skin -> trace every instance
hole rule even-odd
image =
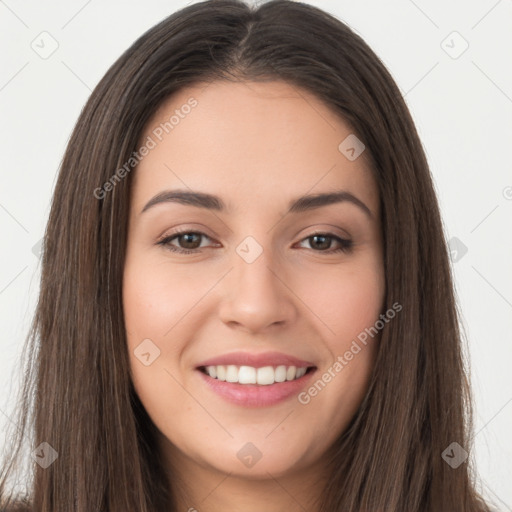
[[[132,377],[137,394],[159,431],[159,441],[169,472],[183,487],[178,494],[179,510],[266,512],[316,510],[325,475],[326,452],[351,421],[366,392],[381,334],[375,337],[306,405],[299,403],[296,396],[271,407],[252,408],[231,404],[208,388],[195,368],[201,361],[238,350],[259,353],[274,349],[315,363],[318,379],[349,348],[360,332],[374,324],[383,310],[385,288],[378,188],[362,157],[350,162],[337,147],[351,132],[350,127],[315,96],[281,81],[233,83],[220,81],[183,89],[164,103],[148,124],[141,141],[192,97],[199,103],[143,159],[134,173],[123,289],[123,299]],[[140,214],[145,204],[160,191],[180,188],[220,195],[231,211],[219,212],[171,202],[161,203]],[[327,192],[343,188],[368,205],[371,217],[349,202],[335,203],[306,212],[285,214],[290,200],[305,194]],[[176,254],[156,242],[179,228],[205,233],[206,237],[175,237],[170,244],[180,248],[198,247],[196,254]],[[235,250],[246,236],[253,236],[264,252],[250,265]],[[148,337],[161,354],[146,367],[133,352]],[[323,244],[310,238],[315,231],[353,240],[352,252],[327,253],[341,246],[334,237]],[[241,463],[236,453],[250,441],[263,455],[251,468]]]

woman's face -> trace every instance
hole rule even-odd
[[[360,336],[380,318],[385,290],[378,190],[352,138],[350,128],[312,94],[279,81],[261,83],[216,82],[182,90],[166,102],[148,124],[140,143],[146,147],[134,176],[123,288],[123,298],[132,376],[136,392],[161,435],[162,450],[181,468],[200,468],[254,478],[260,478],[307,470],[327,459],[323,455],[351,421],[367,390],[379,336]],[[342,192],[352,195],[356,200],[306,201],[291,207],[301,196]],[[209,371],[227,381],[208,376],[199,368],[212,361]],[[200,196],[171,196],[175,190],[185,194],[205,194]]]

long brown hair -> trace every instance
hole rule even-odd
[[[282,80],[314,94],[339,115],[366,146],[365,156],[380,190],[386,287],[385,310],[398,301],[404,309],[384,327],[369,389],[355,416],[329,452],[330,481],[322,495],[321,512],[488,512],[490,508],[477,493],[471,455],[472,405],[447,248],[439,208],[425,154],[408,109],[389,72],[365,42],[341,21],[317,8],[291,0],[273,0],[253,9],[238,0],[211,0],[190,5],[168,17],[143,35],[114,63],[92,93],[77,122],[61,164],[44,240],[39,302],[27,341],[25,374],[11,451],[1,470],[0,498],[7,509],[15,497],[6,484],[20,467],[22,445],[28,430],[31,449],[52,454],[45,442],[59,455],[46,469],[31,459],[24,510],[43,512],[110,512],[175,510],[175,502],[155,442],[155,428],[134,391],[130,377],[121,294],[132,177],[135,171],[126,167],[151,116],[167,97],[186,86],[217,80]],[[442,454],[455,441],[471,456],[457,467],[448,464]],[[112,183],[113,174],[125,165],[125,172]]]

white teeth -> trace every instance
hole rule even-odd
[[[297,379],[301,377],[306,373],[307,369],[308,368],[300,368],[298,369],[297,370],[296,376],[295,378]]]
[[[226,368],[223,366],[217,366],[213,368],[216,368],[216,378],[220,380],[225,381],[226,379]]]
[[[286,378],[288,381],[294,379],[296,375],[296,367],[292,366],[287,368]]]
[[[300,368],[282,365],[275,367],[269,366],[257,368],[248,366],[224,365],[217,365],[215,366],[209,366],[205,368],[207,374],[211,377],[216,379],[233,383],[267,385],[288,381],[295,380],[303,376],[308,369],[304,367]]]
[[[238,382],[242,384],[257,384],[257,376],[255,368],[247,366],[241,366],[238,373]]]
[[[286,381],[287,368],[283,365],[279,365],[275,370],[275,373],[274,378],[275,382],[282,382]]]
[[[262,385],[270,385],[274,383],[275,379],[275,370],[271,365],[266,367],[261,367],[257,369],[257,384]]]
[[[236,366],[232,365],[228,365],[226,371],[226,381],[229,382],[238,382],[238,369]]]

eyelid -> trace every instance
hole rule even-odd
[[[215,235],[210,235],[206,232],[209,231],[207,227],[200,225],[197,227],[187,225],[181,226],[175,228],[167,229],[163,232],[163,234],[157,237],[157,242],[167,238],[183,234],[191,233],[195,233],[200,234],[212,240],[217,236]]]
[[[306,227],[297,232],[294,238],[300,236],[301,236],[301,240],[310,236],[314,236],[316,234],[330,234],[338,237],[345,240],[352,240],[352,235],[346,230],[337,225],[329,224],[321,224],[319,228],[317,223]],[[303,231],[305,235],[300,235]]]
[[[352,241],[352,235],[338,226],[326,224],[327,228],[317,228],[312,231],[307,231],[313,226],[310,226],[303,228],[295,234],[293,238],[297,238],[302,231],[306,232],[300,237],[299,242],[309,237],[322,234],[340,238],[346,241]],[[197,228],[186,226],[184,227],[180,227],[170,231],[170,232],[166,230],[162,235],[158,236],[157,243],[165,239],[183,234],[187,234],[192,233],[201,235],[214,241],[216,235],[212,236],[201,230],[208,229],[204,227]],[[333,229],[343,231],[343,234],[332,232]]]
[[[167,232],[157,238],[156,244],[167,245],[163,243],[167,240],[174,239],[182,235],[187,234],[195,234],[201,236],[210,240],[211,241],[215,241],[214,237],[213,237],[202,231],[198,229],[192,229],[186,228],[184,229],[180,228],[175,231]],[[217,246],[221,243],[217,242],[213,246]],[[192,251],[196,251],[201,249],[194,249]],[[206,247],[200,248],[204,249],[208,247]]]

